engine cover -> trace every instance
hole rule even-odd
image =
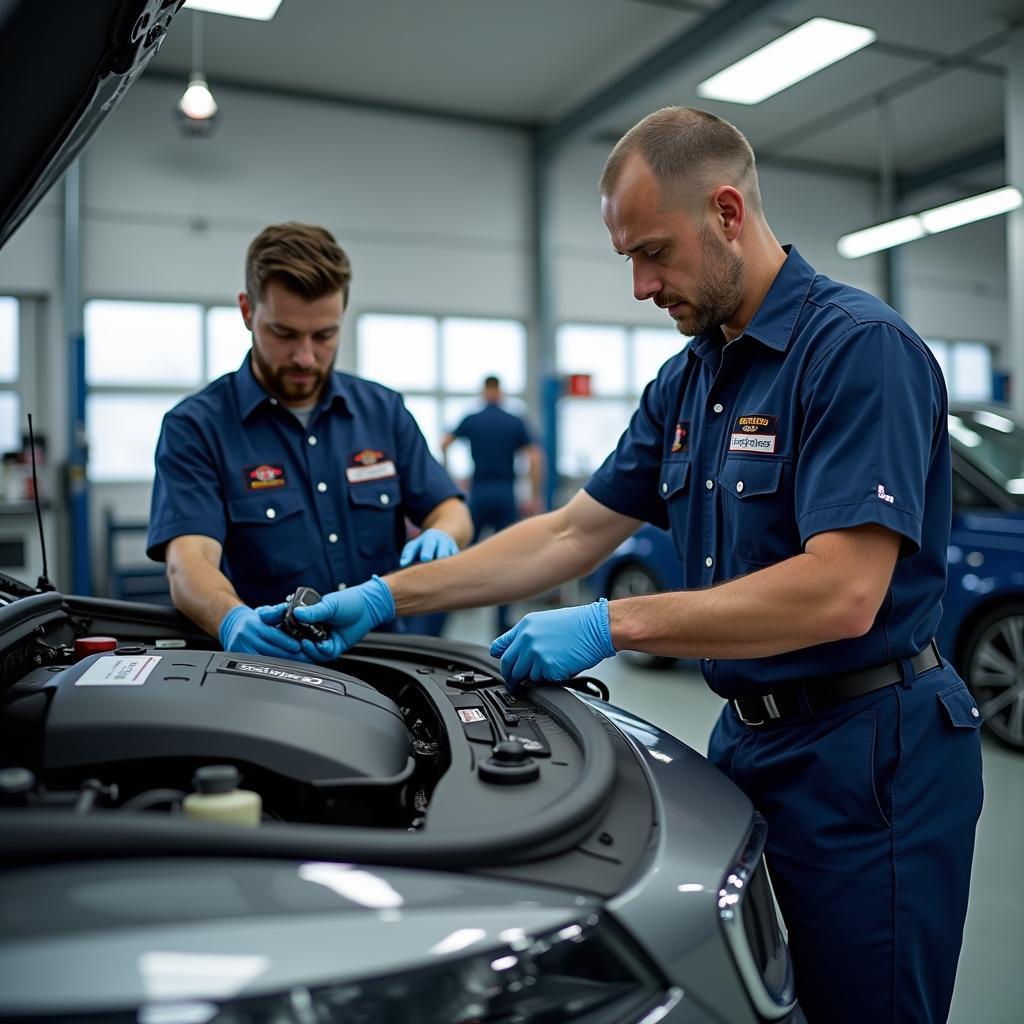
[[[255,656],[139,647],[124,653],[94,655],[57,673],[39,669],[14,686],[14,705],[42,690],[51,691],[43,720],[36,719],[43,732],[41,768],[46,773],[133,762],[181,758],[251,764],[282,777],[317,787],[398,783],[412,770],[412,743],[396,703],[352,676],[314,666]]]

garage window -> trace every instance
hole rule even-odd
[[[85,304],[86,372],[87,387],[86,420],[90,449],[88,477],[94,482],[147,482],[153,479],[155,450],[163,415],[182,399],[224,373],[237,370],[250,346],[250,338],[236,306],[205,306],[195,303],[164,303],[93,299]]]
[[[0,452],[21,451],[21,403],[17,389],[20,371],[20,312],[18,299],[8,296],[0,296]]]
[[[401,392],[435,456],[440,456],[440,440],[467,414],[480,406],[480,392],[485,376],[497,375],[512,407],[525,408],[521,400],[526,381],[526,332],[523,323],[511,319],[368,313],[357,320],[357,373]],[[449,450],[448,466],[455,479],[467,478],[472,470],[467,450],[459,443]]]
[[[952,401],[981,402],[992,401],[993,394],[992,348],[983,342],[927,340],[927,344],[933,353],[943,372],[949,397]]]
[[[621,325],[567,323],[559,326],[556,337],[556,370],[560,375],[587,374],[591,379],[591,395],[587,397],[564,396],[558,402],[558,426],[559,440],[558,471],[561,476],[577,479],[589,476],[612,450],[626,427],[646,384],[653,379],[664,362],[687,345],[690,339],[682,336],[673,328],[628,327]]]

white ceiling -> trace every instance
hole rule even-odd
[[[826,163],[868,176],[878,172],[884,141],[899,174],[917,173],[997,141],[1002,137],[1007,25],[1024,18],[1024,0],[813,0],[775,0],[690,56],[684,42],[679,65],[639,92],[625,97],[586,129],[588,136],[613,139],[651,109],[675,103],[703,106],[733,121],[747,134],[762,159]],[[218,81],[522,124],[553,124],[698,23],[728,0],[284,0],[275,19],[265,23],[204,14],[206,73],[215,92]],[[870,26],[879,40],[866,49],[754,107],[700,100],[694,89],[700,80],[774,37],[816,15]],[[182,11],[148,74],[186,76],[190,67],[193,12]],[[959,176],[956,185],[998,183],[1002,172],[998,163]]]

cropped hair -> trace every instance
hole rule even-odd
[[[607,159],[600,181],[599,191],[602,196],[609,196],[616,186],[626,165],[634,155],[641,158],[661,185],[665,201],[696,205],[717,185],[728,184],[741,191],[746,201],[758,211],[762,209],[755,157],[749,142],[735,126],[711,113],[696,108],[682,107],[665,107],[648,115],[630,129],[618,142]]]
[[[315,300],[341,291],[346,305],[352,274],[349,258],[330,233],[322,227],[294,222],[289,222],[265,227],[249,246],[245,266],[246,291],[251,303],[256,304],[262,299],[267,284],[274,279],[287,289],[306,299]]]

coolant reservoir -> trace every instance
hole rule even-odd
[[[260,825],[262,810],[260,793],[237,788],[241,779],[237,769],[230,765],[210,765],[198,768],[192,780],[196,791],[186,796],[182,805],[183,812],[190,817],[207,821],[248,826]]]

